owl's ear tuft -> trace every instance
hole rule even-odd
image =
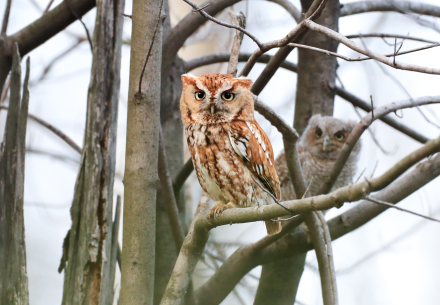
[[[183,85],[188,85],[190,84],[195,86],[197,77],[193,75],[188,73],[189,74],[183,74],[181,77],[181,78]]]
[[[252,80],[249,78],[244,77],[240,77],[235,79],[236,83],[237,84],[244,87],[244,88],[248,89],[250,88],[252,84]]]
[[[317,114],[313,115],[310,119],[308,124],[311,125],[317,125],[320,120],[322,119],[322,115],[320,114]]]

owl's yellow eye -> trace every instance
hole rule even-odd
[[[195,98],[196,100],[200,100],[204,99],[205,95],[205,92],[201,91],[197,91],[196,93],[195,91]]]
[[[226,101],[231,101],[235,98],[235,94],[230,92],[226,92],[228,91],[224,92],[223,92],[221,96],[223,100],[224,99]]]
[[[335,139],[339,141],[342,141],[344,138],[344,134],[340,132],[337,132],[335,135]]]
[[[317,136],[317,137],[321,137],[322,135],[322,130],[319,128],[317,128],[315,132]]]

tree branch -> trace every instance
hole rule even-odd
[[[53,132],[56,135],[70,146],[79,153],[81,154],[82,150],[74,141],[61,131],[52,125],[41,119],[31,114],[28,114],[28,118],[29,118],[35,121],[39,124]],[[0,104],[0,109],[8,110],[8,107],[1,105]]]
[[[344,4],[341,10],[341,17],[353,15],[362,13],[375,12],[401,12],[401,9],[408,10],[416,14],[427,15],[429,16],[440,17],[440,7],[438,6],[417,2],[403,1],[399,1],[399,7],[398,7],[389,1],[378,0],[380,1],[363,1],[348,3]]]
[[[164,142],[162,133],[162,129],[160,129],[159,158],[158,171],[161,184],[161,189],[164,199],[165,207],[167,211],[170,225],[172,230],[176,248],[176,251],[179,252],[184,240],[184,231],[179,217],[179,213],[176,200],[174,191],[168,168],[167,157],[164,145]]]
[[[370,33],[368,34],[362,34],[346,35],[347,40],[348,39],[355,39],[360,38],[358,39],[367,38],[383,38],[381,39],[390,38],[397,38],[405,40],[409,40],[423,42],[434,44],[439,42],[435,41],[421,38],[407,35],[392,34],[376,33]]]
[[[405,70],[423,73],[439,75],[440,73],[440,69],[428,67],[424,67],[412,64],[402,63],[370,50],[364,48],[357,45],[353,42],[342,35],[332,30],[317,24],[309,20],[305,20],[304,22],[307,27],[311,29],[334,39],[340,42],[345,45],[351,49],[374,59],[391,67],[402,70]]]
[[[189,231],[184,241],[164,295],[160,303],[162,305],[180,305],[183,300],[192,276],[195,267],[199,259],[202,254],[209,236],[209,231],[196,225],[199,219],[204,218],[209,209],[209,203],[210,199],[204,192],[200,199],[197,210]]]
[[[338,157],[334,164],[333,169],[331,173],[320,188],[320,194],[325,194],[329,192],[333,186],[342,169],[350,155],[351,152],[364,131],[376,120],[390,113],[395,112],[400,109],[410,108],[425,105],[440,103],[440,96],[430,96],[417,99],[411,99],[392,103],[375,109],[364,117],[351,132],[342,148]]]
[[[230,53],[220,53],[216,54],[212,54],[200,57],[187,61],[186,66],[189,71],[191,70],[205,65],[223,62],[227,62],[230,55]],[[429,139],[408,127],[388,116],[380,118],[383,122],[415,140],[421,143],[426,143]],[[329,84],[330,88],[336,91],[336,94],[360,109],[369,112],[372,110],[371,105],[345,90],[340,87]],[[283,61],[280,66],[292,72],[297,72],[297,65],[288,61]],[[259,58],[258,62],[264,63],[268,63],[274,56],[266,54]],[[241,53],[239,56],[239,61],[245,61],[252,55],[249,53]]]

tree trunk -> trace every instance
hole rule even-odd
[[[127,135],[125,173],[124,182],[125,187],[123,233],[122,271],[121,295],[119,305],[148,305],[153,304],[154,292],[156,218],[156,197],[158,178],[158,159],[159,139],[162,37],[162,22],[158,22],[162,2],[158,0],[133,0],[131,55],[129,89],[127,117]],[[154,38],[154,42],[145,72],[141,80],[142,71],[146,58],[147,53]],[[154,35],[157,24],[157,31]]]
[[[295,110],[294,127],[300,135],[302,134],[311,116],[318,113],[325,115],[332,116],[333,114],[335,91],[333,90],[336,77],[337,62],[336,57],[328,56],[325,54],[303,49],[298,49],[298,74]],[[338,0],[329,0],[320,18],[316,22],[333,30],[338,31],[338,23],[340,11],[340,4]],[[301,43],[334,52],[337,52],[338,42],[328,37],[316,32],[310,31],[304,38]],[[303,12],[311,5],[312,0],[302,0]]]
[[[111,258],[112,232],[113,190],[116,154],[116,138],[119,92],[123,17],[121,15],[124,9],[124,0],[117,1],[109,0],[98,0],[94,38],[92,70],[88,96],[86,125],[80,170],[76,181],[74,197],[71,209],[72,225],[64,242],[64,251],[59,271],[65,268],[63,299],[61,304],[96,304],[105,305],[112,304],[113,293],[107,293],[109,289],[113,290],[114,283],[112,281],[114,269],[110,266]]]
[[[23,97],[20,101],[21,77],[20,57],[17,46],[15,46],[11,73],[10,100],[3,143],[1,144],[0,157],[0,305],[29,305],[28,281],[26,269],[26,256],[23,208],[24,184],[25,156],[26,131],[29,99],[28,85],[29,79],[29,57],[27,63],[25,82],[23,88]]]
[[[162,127],[163,136],[170,176],[173,177],[182,169],[184,159],[183,154],[183,130],[181,120],[179,104],[182,87],[180,76],[185,73],[183,61],[177,56],[172,64],[168,75],[161,74],[161,111],[160,115]],[[159,190],[157,199],[156,216],[156,252],[154,298],[154,304],[159,304],[167,285],[177,259],[177,250],[175,246],[174,238],[170,226],[168,214],[163,201],[163,197]],[[176,199],[181,217],[182,224],[184,224],[185,210],[184,202],[180,192]],[[170,18],[167,18],[164,23],[163,38],[165,40],[171,29]],[[164,1],[164,12],[169,16],[169,8],[168,1]]]
[[[304,49],[298,49],[298,75],[295,108],[294,127],[300,135],[304,130],[311,116],[318,113],[331,116],[333,113],[335,92],[330,88],[334,88],[337,64],[336,58],[320,53]],[[267,304],[267,300],[271,300],[271,304],[276,305],[294,304],[299,283],[304,269],[306,253],[290,258],[264,265],[254,304]],[[338,0],[329,0],[322,14],[318,19],[317,23],[338,31],[338,25],[340,5]],[[300,43],[336,52],[338,46],[337,42],[321,34],[310,31]],[[302,0],[302,9],[305,13],[312,4],[312,0]],[[274,298],[273,291],[275,286],[278,292],[278,297]],[[283,276],[279,276],[282,269]]]

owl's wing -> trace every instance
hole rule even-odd
[[[266,134],[255,120],[250,122],[237,120],[231,122],[231,129],[229,133],[229,137],[234,150],[244,162],[249,170],[252,172],[258,181],[260,186],[277,198],[279,201],[281,198],[280,183],[276,171],[273,150],[270,142]]]

